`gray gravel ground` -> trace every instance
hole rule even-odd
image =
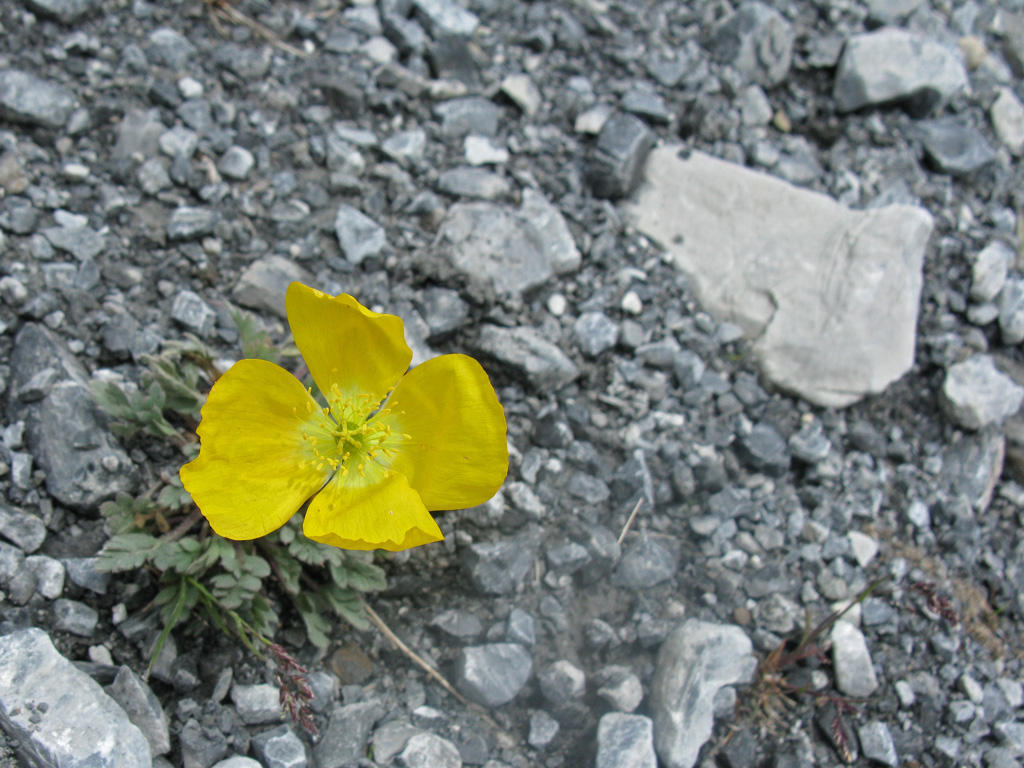
[[[264,768],[590,766],[1014,766],[1024,757],[1024,546],[1019,533],[1024,502],[1024,282],[1021,155],[1024,151],[1024,6],[1017,0],[782,0],[763,2],[435,0],[245,0],[232,6],[270,31],[278,47],[198,0],[6,0],[0,3],[0,369],[5,411],[0,459],[0,765]],[[283,290],[294,279],[404,317],[417,362],[443,352],[469,352],[484,362],[508,414],[511,467],[505,488],[483,507],[437,515],[446,542],[383,559],[391,586],[372,603],[398,635],[446,674],[471,704],[449,696],[376,632],[337,627],[330,649],[318,654],[293,623],[279,637],[311,671],[319,741],[280,721],[272,675],[216,633],[173,642],[147,685],[138,678],[156,634],[149,573],[101,577],[91,561],[106,539],[97,507],[118,491],[136,492],[178,468],[174,451],[113,436],[90,403],[87,386],[95,376],[138,382],[141,356],[189,332],[229,359],[238,353],[230,306],[246,307],[277,340],[284,341]],[[757,711],[756,662],[882,577],[885,583],[822,638],[823,651],[795,664],[786,679],[799,690],[774,722]]]

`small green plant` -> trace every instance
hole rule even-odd
[[[281,686],[283,707],[301,727],[315,731],[307,703],[312,694],[302,677],[305,671],[272,638],[279,623],[279,612],[291,605],[301,618],[310,642],[321,649],[327,646],[333,619],[342,619],[359,628],[369,627],[361,595],[386,588],[385,572],[373,562],[373,553],[344,550],[314,542],[302,535],[300,514],[272,534],[254,541],[230,541],[212,532],[176,475],[166,476],[138,498],[123,494],[101,506],[109,539],[98,555],[98,567],[108,572],[129,572],[145,567],[157,577],[160,587],[151,604],[159,612],[163,626],[150,662],[151,666],[172,631],[197,634],[211,624],[243,643],[252,653],[274,665]],[[194,457],[196,448],[194,432],[207,391],[219,375],[210,350],[197,338],[167,343],[158,354],[145,356],[137,390],[106,379],[93,384],[94,401],[111,417],[116,433],[139,440],[166,440],[177,446],[185,460]],[[277,361],[283,354],[250,316],[238,312],[234,314],[244,355]]]

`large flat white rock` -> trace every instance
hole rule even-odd
[[[696,152],[682,160],[679,146],[669,145],[653,150],[647,162],[643,184],[623,208],[633,225],[668,251],[677,267],[689,275],[701,304],[719,320],[738,324],[752,344],[765,376],[777,386],[822,406],[845,407],[899,379],[913,365],[924,251],[933,227],[932,217],[923,207],[900,205],[861,211],[847,208],[825,195],[799,188],[780,179]]]

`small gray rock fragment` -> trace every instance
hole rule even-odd
[[[171,748],[169,727],[166,715],[158,699],[149,686],[134,673],[128,666],[121,665],[113,682],[106,689],[108,694],[124,709],[129,719],[144,735],[149,745],[151,756],[168,754]]]
[[[557,710],[563,707],[571,701],[582,697],[586,690],[586,675],[584,671],[567,660],[563,659],[550,664],[539,671],[537,676],[541,692],[547,702]]]
[[[167,225],[167,236],[172,241],[179,241],[194,240],[212,234],[216,225],[220,219],[219,214],[212,209],[182,206],[178,208],[172,213]]]
[[[438,190],[449,195],[485,200],[495,200],[507,197],[511,194],[512,188],[508,181],[502,176],[494,172],[472,167],[455,167],[441,172],[438,177],[437,186]]]
[[[574,323],[573,328],[574,337],[582,352],[590,357],[596,357],[605,351],[614,347],[618,340],[620,326],[603,313],[594,311],[581,314]]]
[[[998,161],[998,154],[979,130],[956,118],[938,118],[940,119],[920,121],[914,127],[914,132],[921,136],[926,154],[931,163],[941,172],[960,177],[969,177]]]
[[[308,285],[312,283],[313,279],[309,272],[291,260],[279,255],[272,255],[254,261],[246,268],[232,292],[232,298],[239,304],[249,308],[271,312],[281,317],[286,317],[285,300],[288,287],[293,282],[298,282]]]
[[[491,543],[474,543],[464,550],[462,560],[476,589],[485,594],[508,594],[514,591],[522,581],[533,565],[536,554],[534,548],[525,542],[511,539]]]
[[[77,104],[74,94],[63,86],[53,84],[32,74],[14,69],[0,70],[0,117],[13,122],[37,125],[50,128],[59,128],[64,126]]]
[[[560,724],[553,717],[543,710],[537,710],[530,715],[527,743],[535,749],[544,749],[555,739],[560,729]]]
[[[599,197],[617,199],[629,195],[639,184],[645,162],[655,143],[655,136],[639,118],[631,114],[617,113],[605,121],[601,128],[592,154],[588,160],[586,175],[594,194]]]
[[[64,24],[71,24],[86,15],[99,5],[95,0],[30,0],[27,4],[33,11],[55,19]]]
[[[863,756],[878,763],[895,768],[899,765],[900,761],[892,735],[888,726],[882,721],[874,720],[859,726],[857,732]]]
[[[477,341],[477,347],[480,352],[506,365],[527,380],[532,386],[542,391],[557,390],[576,379],[581,374],[575,363],[556,346],[542,338],[535,329],[526,327],[504,328],[492,325],[485,325]]]
[[[859,628],[844,620],[840,620],[835,623],[831,632],[833,662],[837,689],[846,695],[858,698],[867,697],[877,688],[878,684],[865,639]]]
[[[267,684],[260,684],[246,685],[235,683],[231,690],[231,698],[240,719],[247,725],[280,722],[283,717],[280,701],[280,691],[278,687]]]
[[[974,430],[1001,422],[1018,410],[1024,397],[1024,389],[996,368],[992,358],[987,355],[975,355],[967,360],[953,365],[948,369],[941,393],[941,402],[951,419],[963,428]]]
[[[468,647],[461,650],[455,662],[454,684],[468,698],[487,707],[498,707],[512,700],[526,684],[532,671],[532,657],[529,651],[521,645],[507,643],[495,643],[486,645]]]
[[[343,203],[338,209],[334,223],[334,229],[342,251],[346,259],[354,264],[358,264],[367,258],[379,255],[388,245],[385,229],[355,208]]]
[[[172,302],[171,313],[172,318],[201,337],[207,337],[213,332],[217,318],[217,313],[197,294],[189,290],[181,290]]]
[[[287,725],[283,725],[276,728],[255,735],[252,740],[252,749],[265,768],[307,768],[308,762],[304,745],[297,734]]]
[[[463,760],[457,747],[451,742],[433,733],[417,733],[409,738],[397,759],[397,764],[409,768],[462,768]]]
[[[255,159],[252,153],[245,148],[233,145],[224,152],[217,166],[222,175],[233,180],[245,180],[255,164]]]
[[[313,749],[316,768],[346,768],[357,763],[365,754],[366,744],[374,725],[384,713],[384,706],[380,701],[372,700],[335,706],[331,711],[328,722],[320,740]]]
[[[614,584],[631,589],[643,590],[671,579],[679,569],[679,559],[678,552],[667,538],[643,531],[635,541],[626,547],[615,569],[612,579]]]
[[[654,723],[649,717],[617,713],[608,713],[601,717],[598,726],[596,768],[657,768],[657,759],[654,744]]]
[[[479,24],[479,20],[477,16],[452,0],[414,0],[413,4],[424,22],[426,28],[435,39],[444,35],[471,36]]]
[[[1007,278],[1010,265],[1014,263],[1016,255],[1011,247],[1004,240],[994,240],[978,253],[972,268],[972,281],[970,291],[970,298],[974,301],[980,303],[993,301],[1003,288]]]
[[[776,9],[755,0],[744,3],[733,13],[725,17],[712,33],[710,47],[717,60],[731,65],[740,73],[745,83],[755,83],[771,88],[784,81],[790,70],[795,35],[791,25]]]

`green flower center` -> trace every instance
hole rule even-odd
[[[368,394],[347,397],[342,395],[337,385],[333,385],[327,396],[329,406],[318,410],[308,405],[310,415],[301,438],[310,444],[313,455],[302,464],[314,467],[319,471],[328,466],[343,477],[352,469],[364,476],[367,462],[374,461],[386,468],[392,461],[397,445],[407,436],[394,432],[390,423],[385,423],[384,418],[390,411]]]

